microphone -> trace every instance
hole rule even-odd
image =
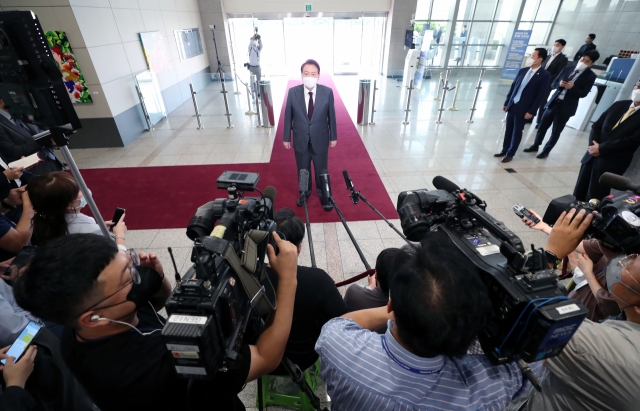
[[[451,193],[460,190],[460,189],[461,188],[451,181],[441,176],[436,176],[432,181],[432,183],[436,189],[443,190],[444,190]]]
[[[321,193],[321,202],[325,211],[329,212],[334,208],[330,201],[332,198],[330,183],[330,177],[328,171],[324,168],[319,175],[319,181]]]
[[[269,208],[271,211],[268,216],[269,219],[273,219],[273,210],[275,209],[276,189],[272,186],[267,186],[264,191],[263,193],[263,197],[270,200],[271,202],[272,207]]]
[[[359,203],[359,196],[357,192],[356,194],[355,188],[351,179],[347,171],[348,170],[343,170],[343,175],[347,189],[351,191],[351,192],[350,196],[354,205]]]
[[[300,198],[306,197],[306,192],[308,187],[309,179],[309,171],[306,169],[301,169],[299,172],[299,186]]]
[[[640,186],[632,183],[630,179],[610,172],[606,172],[601,175],[599,180],[599,184],[621,191],[632,191],[636,193],[640,192]]]

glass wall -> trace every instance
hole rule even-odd
[[[460,0],[456,1],[418,0],[416,15],[415,34],[419,39],[417,43],[427,42],[430,52],[430,65],[437,67],[500,67],[503,63],[514,28],[534,30],[529,44],[545,44],[560,4],[561,0]],[[425,36],[431,38],[419,38]]]

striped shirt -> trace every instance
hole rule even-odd
[[[517,394],[525,394],[530,386],[515,362],[499,366],[492,366],[485,355],[468,355],[462,358],[452,360],[442,356],[430,358],[419,357],[407,351],[395,340],[390,331],[393,323],[389,322],[385,336],[387,352],[381,335],[362,328],[351,319],[337,318],[325,323],[315,348],[320,356],[322,364],[321,375],[327,386],[332,411],[351,410],[415,411],[421,410],[503,410]]]

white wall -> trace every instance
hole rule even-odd
[[[392,0],[277,0],[273,1],[261,0],[222,0],[223,5],[226,13],[263,13],[268,12],[273,13],[280,12],[284,13],[289,12],[305,12],[305,4],[312,4],[313,12],[389,12]],[[219,0],[207,0],[210,1],[221,1]]]
[[[173,30],[199,27],[203,33],[197,0],[0,0],[1,10],[32,10],[38,17],[44,30],[62,30],[66,32],[94,101],[94,104],[79,104],[73,105],[80,118],[114,117],[139,103],[135,88],[135,74],[147,69],[146,63],[138,33],[148,31],[161,31],[171,55],[171,67],[159,75],[162,90],[166,89],[208,66],[207,50],[201,55],[184,61],[180,60]]]

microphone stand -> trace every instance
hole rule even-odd
[[[354,204],[357,204],[359,198],[364,202],[376,213],[404,240],[407,244],[412,245],[412,244],[401,231],[400,231],[381,213],[368,201],[364,195],[362,195],[360,191],[356,191],[352,187],[351,192],[352,192],[351,197]]]
[[[301,195],[301,199],[303,204],[305,215],[305,219],[308,237],[309,245],[311,260],[312,267],[317,268],[315,257],[314,248],[312,238],[311,228],[309,220],[308,208],[307,203],[307,199],[303,192]]]
[[[371,271],[371,267],[367,261],[358,244],[347,224],[345,219],[331,195],[328,199],[330,204],[331,204],[338,215],[357,252],[366,269]]]

